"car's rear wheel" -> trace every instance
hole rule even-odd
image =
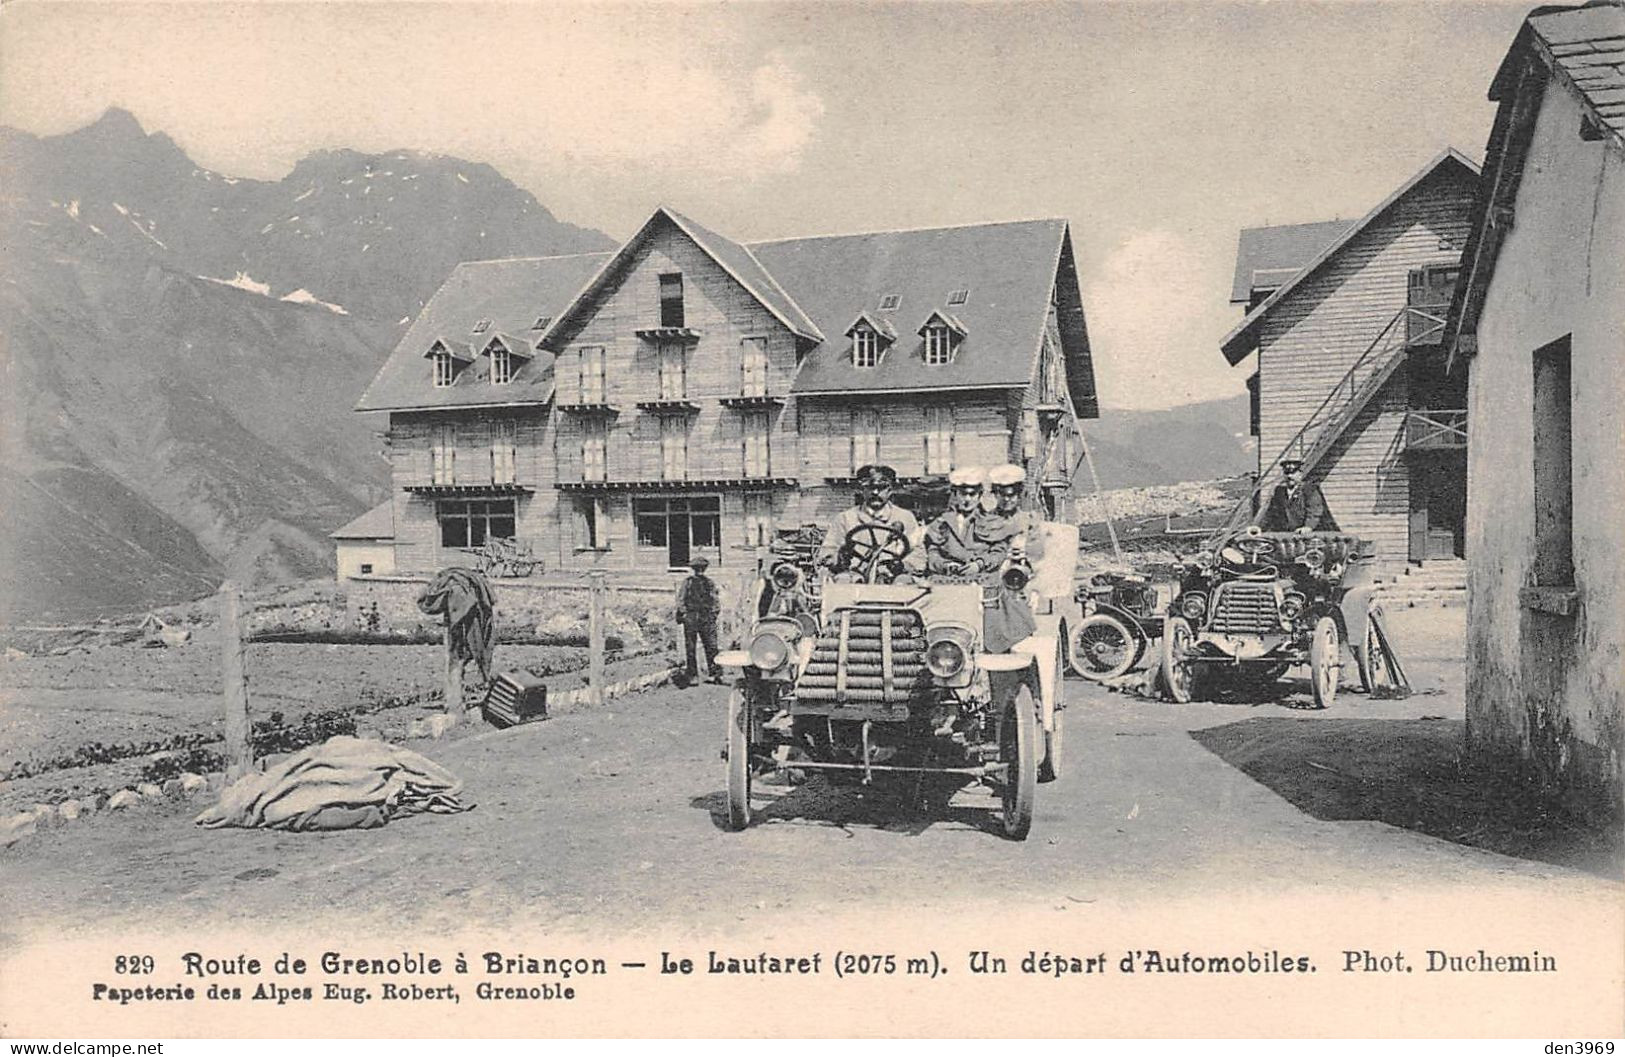
[[[1376,625],[1381,611],[1374,608],[1368,613],[1363,644],[1354,644],[1353,651],[1362,688],[1368,694],[1375,694],[1385,674],[1384,652]]]
[[[1335,699],[1341,669],[1340,636],[1336,621],[1329,615],[1323,615],[1316,622],[1311,638],[1309,652],[1309,666],[1311,687],[1315,705],[1319,708],[1329,708]]]
[[[1176,703],[1188,703],[1192,700],[1196,683],[1196,667],[1189,658],[1195,647],[1195,636],[1186,618],[1174,616],[1165,619],[1162,641],[1162,681],[1169,698]]]
[[[1069,655],[1074,670],[1086,678],[1104,680],[1120,676],[1131,670],[1144,654],[1145,640],[1124,621],[1112,614],[1096,613],[1083,620],[1071,637]]]
[[[752,702],[743,682],[738,682],[732,690],[728,700],[726,743],[728,820],[729,828],[738,831],[749,826],[751,819],[750,795],[751,791],[751,772],[750,749],[754,719]]]
[[[1006,773],[1001,793],[1002,805],[1001,822],[1004,835],[1011,840],[1025,840],[1030,830],[1036,793],[1037,775],[1037,754],[1039,750],[1039,725],[1036,707],[1030,687],[1024,682],[1015,689],[1006,706],[1000,732],[1000,761],[1006,764]]]

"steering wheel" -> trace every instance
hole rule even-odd
[[[1243,535],[1233,541],[1233,545],[1245,555],[1251,564],[1260,564],[1275,548],[1275,541],[1256,535]]]
[[[849,530],[845,538],[844,547],[861,566],[861,574],[865,583],[876,583],[875,574],[884,558],[889,557],[900,562],[912,551],[912,545],[903,529],[894,525],[864,524]]]

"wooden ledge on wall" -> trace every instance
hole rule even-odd
[[[1580,593],[1577,588],[1566,586],[1529,586],[1520,589],[1519,600],[1522,607],[1528,610],[1562,616],[1574,616],[1579,610]]]

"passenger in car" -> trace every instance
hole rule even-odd
[[[978,576],[987,570],[981,563],[987,552],[977,546],[972,535],[975,519],[980,514],[986,474],[980,467],[964,467],[949,474],[949,509],[930,524],[925,532],[926,572],[933,576]]]

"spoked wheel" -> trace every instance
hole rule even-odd
[[[1368,694],[1376,693],[1384,674],[1384,652],[1376,625],[1379,611],[1373,609],[1367,616],[1364,643],[1353,645],[1353,652],[1362,689]]]
[[[1315,704],[1318,708],[1328,708],[1335,699],[1341,669],[1340,636],[1336,622],[1330,615],[1319,617],[1312,634],[1309,653],[1309,666],[1311,687]]]
[[[1054,682],[1055,699],[1052,704],[1052,730],[1043,731],[1043,757],[1039,765],[1037,779],[1041,783],[1054,782],[1060,775],[1061,771],[1064,733],[1065,709],[1064,678],[1058,676]]]
[[[752,775],[750,756],[754,719],[750,699],[742,683],[736,683],[729,696],[726,740],[727,772],[728,822],[730,830],[744,830],[751,822],[750,798]]]
[[[1086,678],[1104,680],[1118,677],[1131,670],[1143,656],[1145,645],[1143,637],[1120,618],[1110,614],[1096,613],[1085,619],[1071,637],[1069,654],[1074,670]]]
[[[1195,636],[1187,620],[1182,617],[1167,617],[1165,621],[1162,642],[1162,681],[1170,699],[1177,703],[1189,703],[1192,699],[1196,680],[1195,667],[1189,658],[1195,647]]]
[[[1024,840],[1030,831],[1037,783],[1037,756],[1040,741],[1036,709],[1031,690],[1025,683],[1016,689],[1006,707],[1000,731],[1000,759],[1007,767],[1001,793],[1002,803],[1002,831],[1010,840]]]
[[[1058,708],[1053,715],[1053,729],[1044,733],[1045,752],[1043,762],[1039,765],[1037,781],[1041,783],[1053,782],[1060,777],[1063,758],[1064,728],[1066,712]]]

